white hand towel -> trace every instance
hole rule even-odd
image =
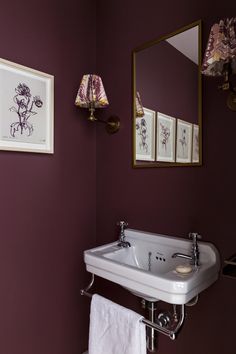
[[[145,325],[141,322],[142,316],[131,310],[114,303],[98,295],[93,295],[91,305],[89,339],[89,354],[146,354],[146,336]]]

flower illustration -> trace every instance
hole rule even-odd
[[[184,148],[187,144],[187,137],[186,135],[187,133],[185,128],[182,129],[182,134],[180,135],[182,135],[180,139],[179,140],[181,144],[183,149],[184,149]]]
[[[148,138],[147,131],[147,123],[145,119],[146,118],[142,118],[139,125],[139,123],[136,123],[136,129],[138,132],[139,137],[140,135],[140,140],[139,145],[140,149],[143,149],[146,153],[148,152],[148,148],[147,139]]]
[[[17,87],[16,89],[15,87],[15,91],[17,94],[18,95],[29,97],[31,97],[31,95],[29,87],[25,84],[24,83],[22,84],[20,83]]]
[[[160,134],[161,138],[161,142],[162,146],[166,151],[167,147],[167,146],[170,135],[170,129],[166,126],[164,124],[160,123],[161,130]]]
[[[10,127],[10,134],[14,139],[16,133],[20,133],[22,135],[25,131],[27,134],[27,136],[31,136],[33,133],[33,125],[29,122],[29,118],[33,115],[37,115],[37,112],[33,111],[34,104],[37,108],[41,108],[43,106],[43,102],[39,96],[34,96],[32,100],[30,89],[25,83],[20,83],[15,89],[16,94],[13,98],[14,103],[15,101],[16,106],[12,106],[9,110],[16,113],[18,117],[18,121],[11,124]]]
[[[43,103],[40,97],[39,96],[35,96],[33,99],[35,104],[38,108],[41,108],[43,104]]]

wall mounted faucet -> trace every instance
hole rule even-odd
[[[195,267],[199,266],[199,254],[198,239],[201,239],[201,236],[197,233],[189,233],[189,238],[192,239],[192,244],[191,255],[188,255],[180,253],[174,253],[172,256],[172,258],[177,258],[177,257],[181,258],[188,259],[190,260],[190,264],[194,265]]]

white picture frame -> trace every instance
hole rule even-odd
[[[54,76],[20,65],[0,58],[0,150],[18,151],[42,153],[47,153],[52,154],[54,150]]]
[[[192,123],[190,123],[186,121],[178,119],[177,122],[177,131],[176,152],[176,162],[181,163],[191,163],[192,153]]]
[[[155,132],[156,116],[156,112],[152,110],[147,108],[143,108],[144,112],[144,116],[142,117],[137,117],[136,120],[136,156],[136,160],[145,161],[155,161]]]
[[[157,137],[156,150],[156,161],[161,162],[175,162],[175,150],[176,128],[176,118],[170,116],[159,112],[157,112],[157,124],[156,133]]]
[[[193,124],[193,132],[192,151],[192,162],[194,163],[198,163],[200,162],[199,141],[199,125]]]

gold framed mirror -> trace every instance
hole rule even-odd
[[[202,93],[201,70],[201,21],[199,20],[176,31],[160,38],[146,43],[134,49],[132,53],[133,67],[133,168],[146,167],[200,166],[202,162]]]

